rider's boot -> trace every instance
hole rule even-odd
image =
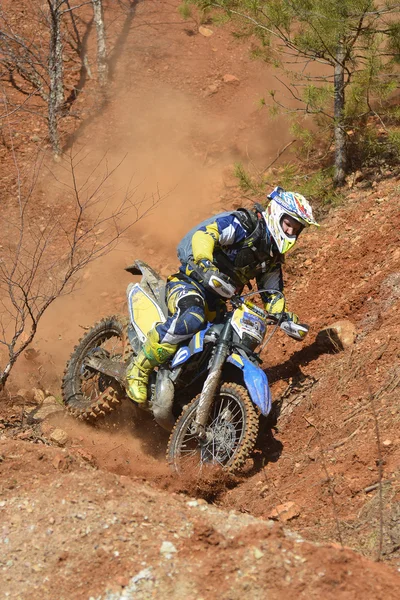
[[[149,377],[154,368],[164,363],[176,353],[177,346],[171,344],[159,342],[159,335],[155,328],[148,333],[147,339],[138,355],[133,360],[129,366],[126,373],[127,384],[127,393],[130,399],[144,407],[147,405],[147,389]]]

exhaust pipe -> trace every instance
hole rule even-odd
[[[155,390],[155,397],[151,408],[156,422],[164,429],[171,431],[174,425],[175,421],[172,411],[175,390],[174,385],[169,376],[170,372],[169,369],[158,369]]]

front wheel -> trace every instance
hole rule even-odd
[[[76,417],[89,420],[103,416],[115,409],[124,397],[125,393],[122,387],[116,380],[93,369],[85,364],[85,358],[92,356],[97,356],[112,359],[118,361],[127,361],[130,347],[127,337],[127,319],[111,316],[100,321],[89,330],[74,349],[65,371],[62,384],[62,394],[64,403],[69,411]]]
[[[225,383],[221,387],[212,405],[206,428],[206,436],[204,440],[192,432],[200,395],[194,398],[181,415],[172,431],[167,450],[167,460],[175,471],[181,473],[187,469],[200,471],[205,464],[219,465],[232,472],[238,469],[244,462],[253,448],[255,443],[258,431],[258,417],[245,388],[241,385],[230,383]]]

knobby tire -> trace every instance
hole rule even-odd
[[[230,458],[226,463],[221,465],[226,471],[233,472],[237,471],[244,463],[253,449],[256,441],[259,425],[259,417],[248,395],[247,391],[243,386],[232,383],[225,383],[221,387],[216,399],[214,403],[224,396],[234,399],[241,411],[243,416],[243,430],[237,445]],[[172,430],[167,449],[167,460],[173,470],[179,473],[182,469],[182,460],[181,455],[185,438],[189,430],[190,423],[194,420],[200,397],[200,393],[187,405]],[[198,463],[201,465],[201,458]]]
[[[62,393],[63,401],[67,409],[74,417],[85,420],[92,420],[102,417],[116,409],[126,395],[121,385],[111,379],[103,378],[106,382],[103,389],[98,389],[98,394],[95,398],[91,399],[86,396],[82,388],[83,383],[82,372],[84,360],[88,353],[98,347],[104,342],[114,337],[119,340],[122,351],[118,356],[119,360],[127,361],[131,353],[131,349],[127,335],[128,320],[118,316],[111,316],[103,319],[97,323],[83,336],[75,347],[67,364],[62,381]]]

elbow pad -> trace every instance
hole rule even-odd
[[[193,235],[192,242],[192,248],[194,260],[197,263],[203,259],[209,260],[211,263],[213,260],[213,254],[214,250],[215,242],[212,236],[208,233],[204,231],[198,231]]]

